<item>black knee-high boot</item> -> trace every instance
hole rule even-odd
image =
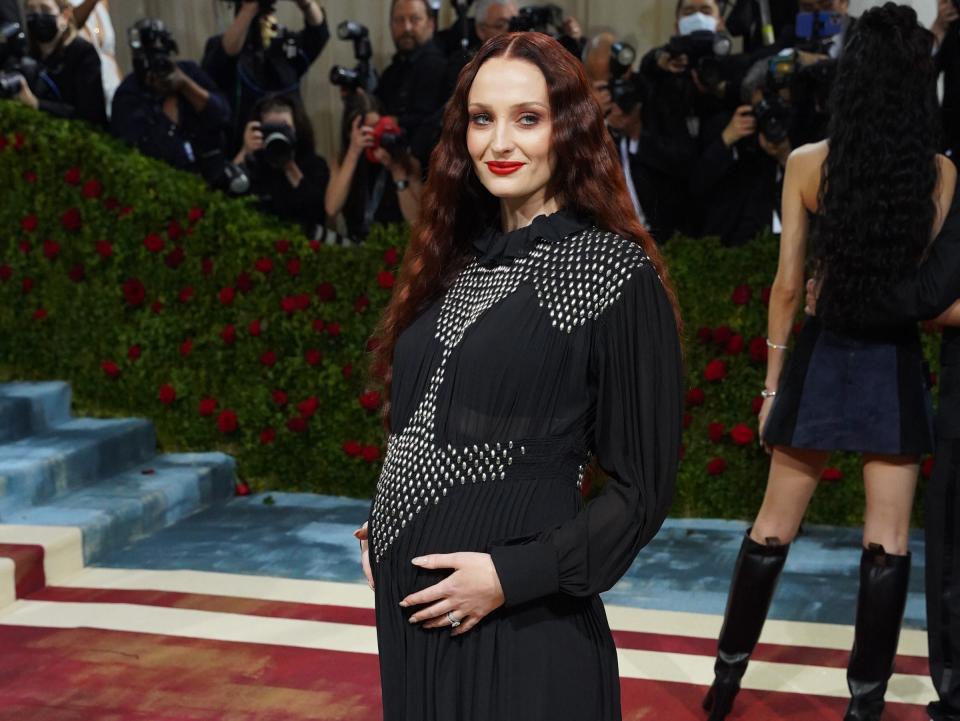
[[[856,613],[855,638],[848,667],[847,677],[851,699],[844,717],[845,721],[879,721],[884,707],[884,695],[893,669],[903,615],[905,610],[911,558],[909,551],[906,555],[887,554],[880,544],[871,544],[862,553],[860,568],[860,583]]]
[[[752,652],[758,640],[789,549],[789,544],[781,544],[777,538],[767,539],[767,544],[760,544],[751,539],[749,529],[741,546],[735,567],[728,598],[723,625],[718,642],[718,654],[715,664],[715,679],[703,702],[704,709],[710,712],[709,721],[721,721],[729,714]]]

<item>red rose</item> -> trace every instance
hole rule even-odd
[[[35,284],[33,279],[29,277],[24,277],[21,283],[21,288],[22,294],[26,295],[33,291]]]
[[[739,334],[734,334],[724,346],[724,352],[728,355],[738,355],[743,351],[744,345],[744,341],[743,336]]]
[[[49,260],[53,261],[61,252],[61,246],[56,241],[48,239],[43,242],[43,253]]]
[[[103,201],[103,205],[105,209],[110,211],[115,210],[120,206],[120,202],[117,198],[113,197],[108,197]]]
[[[312,366],[315,366],[321,362],[323,356],[321,351],[317,349],[309,349],[305,351],[305,359],[308,364]]]
[[[684,429],[689,428],[693,420],[693,416],[688,412],[684,412],[682,419],[682,424]]]
[[[361,455],[363,449],[360,443],[355,440],[348,440],[343,443],[342,448],[345,454],[351,457],[357,457]]]
[[[82,224],[82,218],[79,209],[72,207],[63,213],[60,221],[63,228],[68,231],[73,232],[78,231]]]
[[[198,411],[199,415],[204,417],[212,415],[216,411],[217,405],[217,399],[210,397],[205,397],[200,400],[198,406]]]
[[[275,248],[276,252],[282,255],[287,253],[290,249],[291,245],[290,241],[286,239],[281,239],[275,242]]]
[[[312,417],[317,411],[319,404],[318,400],[316,396],[311,396],[297,404],[297,408],[301,415],[306,418]]]
[[[219,300],[221,304],[226,305],[230,305],[234,302],[235,296],[235,290],[231,287],[225,287],[220,290],[219,295]]]
[[[143,239],[143,244],[149,252],[156,254],[160,252],[164,249],[165,243],[162,237],[156,233],[150,233]]]
[[[96,242],[96,252],[103,258],[107,258],[111,257],[113,253],[113,249],[111,243],[106,240],[100,240]]]
[[[738,446],[745,446],[754,442],[755,436],[753,429],[746,425],[741,423],[736,425],[731,428],[730,433],[731,440]]]
[[[117,213],[118,217],[125,217],[133,213],[133,206],[125,206],[120,208]]]
[[[38,180],[38,176],[36,172],[32,170],[25,170],[22,176],[23,180],[28,183],[34,183]]]
[[[249,486],[246,482],[238,480],[235,484],[235,496],[248,496],[251,494],[251,490]]]
[[[80,168],[76,166],[71,166],[64,174],[63,178],[66,183],[72,185],[79,185],[81,180],[81,172]]]
[[[82,264],[77,264],[68,271],[68,276],[73,282],[78,283],[82,282],[86,279],[85,268]]]
[[[363,460],[369,463],[372,463],[379,459],[380,455],[380,451],[379,447],[371,445],[363,446],[362,453]]]
[[[160,387],[158,395],[161,403],[165,405],[171,405],[176,399],[176,392],[173,386],[169,384],[165,384]]]
[[[759,414],[763,404],[764,400],[763,396],[757,395],[751,401],[751,408],[754,414]]]
[[[737,305],[744,305],[748,303],[752,296],[752,292],[750,286],[746,284],[741,284],[734,289],[731,295],[732,302]]]
[[[308,309],[311,302],[311,298],[310,294],[306,293],[295,296],[296,306],[297,310],[304,311]]]
[[[204,217],[204,210],[198,207],[194,207],[189,210],[188,215],[188,222],[192,225],[196,223]]]
[[[270,273],[273,268],[273,263],[271,259],[266,257],[262,257],[255,261],[255,270],[265,275]]]
[[[184,235],[183,230],[176,218],[169,221],[167,228],[167,233],[168,237],[171,241],[175,241]]]
[[[184,262],[185,254],[181,247],[176,247],[164,257],[164,261],[167,266],[173,269],[177,268]]]
[[[749,354],[751,361],[758,364],[766,362],[768,354],[768,348],[764,337],[758,336],[750,340],[749,347]]]
[[[260,319],[255,319],[249,323],[248,327],[248,331],[250,335],[256,337],[261,335],[262,329],[262,324]]]
[[[354,307],[355,312],[362,313],[369,306],[370,302],[368,296],[362,295],[355,300]]]
[[[157,300],[152,303],[150,307],[151,311],[156,315],[159,315],[165,307],[162,301]]]
[[[319,285],[316,290],[316,293],[320,300],[326,302],[334,300],[336,297],[335,287],[330,282],[324,282]]]
[[[318,252],[322,245],[321,241],[315,240],[309,240],[309,244],[313,252]]]
[[[7,282],[12,276],[12,268],[8,265],[4,264],[0,266],[0,281]]]
[[[685,401],[688,406],[697,406],[702,405],[705,401],[705,394],[703,390],[697,386],[688,390],[687,392]]]
[[[297,301],[295,297],[291,296],[284,296],[281,300],[281,309],[290,316],[297,310]]]
[[[321,319],[315,319],[312,323],[312,327],[315,332],[320,333],[325,331],[326,326],[325,322]]]
[[[377,390],[366,392],[360,395],[358,399],[363,408],[369,411],[373,411],[380,407],[381,403],[381,395]]]
[[[225,409],[218,415],[218,428],[222,433],[227,434],[234,432],[237,428],[238,424],[238,420],[236,412],[231,409]]]
[[[395,265],[399,262],[399,253],[396,247],[389,247],[384,253],[383,259],[385,264],[390,266]]]
[[[292,258],[287,261],[286,268],[289,275],[295,277],[299,275],[301,271],[301,262],[299,258]]]
[[[43,308],[38,308],[33,314],[33,319],[38,320],[43,320],[48,316],[48,312]]]
[[[38,226],[38,218],[34,215],[27,215],[22,218],[20,222],[21,228],[24,232],[34,232]]]
[[[823,470],[819,480],[826,482],[837,482],[843,479],[843,474],[840,469],[833,467],[828,467]]]
[[[771,289],[768,285],[767,287],[762,288],[760,297],[763,305],[768,306],[769,304]]]
[[[18,151],[22,150],[26,144],[26,137],[20,133],[14,133],[14,149]]]
[[[194,297],[195,293],[195,289],[190,286],[182,288],[178,295],[178,298],[181,303],[187,303]]]
[[[182,342],[179,348],[180,355],[183,357],[189,356],[193,349],[193,340],[188,338]]]
[[[733,335],[733,332],[731,328],[727,326],[721,326],[714,329],[713,332],[712,339],[717,346],[722,347],[726,344]]]
[[[707,465],[707,475],[714,476],[724,473],[727,467],[727,462],[722,457],[717,457],[710,460]]]
[[[709,343],[713,338],[713,329],[709,327],[702,327],[698,329],[696,336],[697,335],[698,340],[704,343]]]
[[[341,332],[341,328],[339,322],[331,322],[327,324],[326,329],[327,334],[332,337],[338,337]]]
[[[708,436],[710,441],[714,443],[718,443],[723,440],[726,433],[726,428],[722,423],[714,422],[708,425]]]
[[[128,359],[132,360],[136,360],[140,358],[142,353],[141,347],[138,345],[133,345],[128,348],[127,355]]]
[[[214,265],[212,257],[204,257],[201,261],[201,271],[204,276],[208,276],[212,274]]]
[[[274,442],[276,438],[276,430],[271,427],[267,427],[262,430],[260,434],[260,445],[268,445]]]
[[[90,179],[83,184],[82,189],[82,195],[88,199],[96,199],[102,194],[102,184],[97,179]]]
[[[223,341],[226,345],[231,345],[235,343],[236,337],[236,330],[234,325],[228,324],[223,328],[221,332],[221,336]]]
[[[928,457],[921,463],[921,470],[922,474],[925,479],[929,479],[933,472],[935,464],[935,459],[932,457]]]
[[[294,433],[301,433],[306,431],[308,426],[308,419],[303,417],[295,417],[288,420],[286,425],[289,430]]]
[[[272,351],[268,351],[263,353],[260,357],[260,363],[267,367],[272,367],[276,364],[277,360],[277,356],[275,352]]]
[[[30,253],[32,249],[31,244],[27,241],[20,241],[19,248],[22,254],[26,255]]]
[[[119,376],[121,371],[118,365],[112,361],[107,361],[101,362],[101,367],[103,371],[107,376],[111,378],[115,378]]]
[[[377,281],[379,286],[384,289],[390,289],[393,287],[395,280],[394,274],[386,270],[378,272]]]
[[[139,306],[145,301],[146,290],[142,282],[136,278],[128,278],[123,285],[123,291],[126,302],[132,306]]]
[[[348,363],[341,368],[341,372],[344,379],[348,379],[352,376],[353,370],[352,364]]]
[[[288,400],[288,394],[282,390],[277,389],[277,390],[272,391],[272,397],[275,404],[282,407],[287,404]]]
[[[704,371],[704,378],[709,382],[717,382],[723,379],[727,375],[727,370],[725,362],[719,359],[714,359],[708,363]]]
[[[254,286],[252,278],[249,273],[243,272],[240,272],[237,277],[235,283],[236,289],[245,294],[250,292]]]

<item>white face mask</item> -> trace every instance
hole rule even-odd
[[[678,22],[678,28],[681,35],[688,35],[696,31],[703,31],[716,32],[718,21],[716,17],[699,12],[696,12],[689,15],[681,16]]]

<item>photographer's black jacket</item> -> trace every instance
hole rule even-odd
[[[59,47],[46,59],[36,58],[42,72],[31,90],[39,101],[39,109],[59,117],[69,119],[82,119],[99,126],[107,126],[106,106],[102,82],[100,58],[94,46],[78,36],[71,41]]]
[[[440,111],[446,100],[443,83],[446,66],[446,59],[439,47],[431,40],[410,53],[397,53],[392,63],[382,74],[376,92],[384,107],[386,114],[396,116],[399,124],[406,132],[413,155],[418,158],[425,172],[428,165],[430,153],[439,135]]]
[[[943,88],[942,117],[944,149],[952,151],[951,155],[955,158],[960,149],[960,23],[954,22],[950,26],[936,56],[938,70],[943,73]]]
[[[183,73],[209,93],[209,99],[202,113],[197,113],[189,102],[180,95],[178,99],[179,123],[173,123],[163,110],[164,97],[141,84],[135,74],[128,75],[117,89],[113,101],[110,132],[139,149],[144,154],[160,159],[179,169],[192,170],[196,168],[202,153],[221,147],[230,119],[230,107],[212,80],[193,61],[178,61],[177,65]]]
[[[303,175],[299,184],[295,189],[289,182],[283,170],[269,167],[248,156],[244,164],[251,181],[251,193],[260,200],[260,209],[286,220],[299,223],[308,237],[312,237],[316,226],[325,223],[324,197],[330,176],[329,167],[323,158],[314,154],[296,156],[296,162]]]

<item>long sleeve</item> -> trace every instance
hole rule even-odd
[[[106,105],[103,89],[100,58],[95,48],[80,38],[76,38],[66,47],[64,59],[55,72],[45,70],[46,78],[41,80],[37,93],[39,109],[64,119],[81,119],[103,128],[107,126]]]
[[[674,492],[680,445],[683,383],[680,345],[672,308],[653,266],[648,264],[638,268],[623,285],[623,294],[597,321],[591,358],[591,376],[596,385],[596,409],[591,441],[598,462],[610,477],[601,493],[567,522],[531,535],[494,542],[488,548],[503,589],[506,606],[513,606],[555,592],[584,597],[610,589],[630,566],[639,550],[653,538],[668,513]]]

